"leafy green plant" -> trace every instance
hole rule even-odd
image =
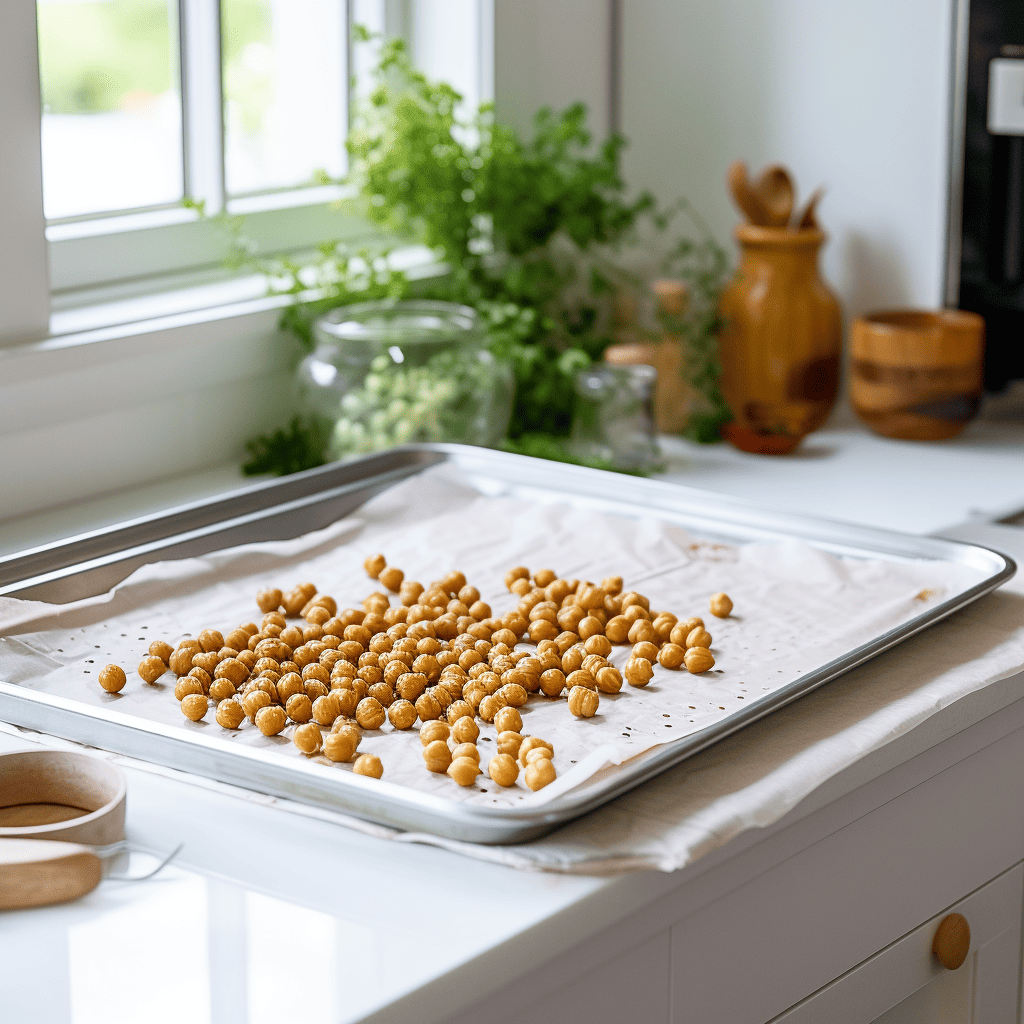
[[[516,373],[516,396],[507,439],[513,447],[523,439],[536,450],[539,436],[553,439],[547,449],[557,457],[573,423],[573,372],[600,358],[612,339],[612,302],[621,289],[645,290],[639,275],[627,269],[627,256],[643,246],[653,251],[649,235],[667,232],[687,215],[700,238],[681,237],[655,269],[684,279],[691,293],[687,311],[674,322],[649,326],[653,336],[667,327],[687,340],[689,381],[705,403],[693,433],[702,440],[717,435],[717,425],[728,415],[717,389],[715,341],[717,299],[727,270],[725,255],[685,204],[661,212],[649,192],[630,198],[619,169],[624,140],[616,134],[593,150],[582,103],[558,113],[542,108],[527,139],[497,120],[489,104],[463,116],[461,97],[450,85],[431,81],[414,67],[401,40],[383,43],[374,88],[349,137],[350,174],[347,183],[356,189],[348,205],[386,233],[425,244],[445,263],[447,272],[437,281],[416,286],[417,295],[469,304],[479,311],[493,352],[510,360]],[[281,262],[265,267],[282,290],[299,293],[317,287],[324,297],[288,308],[282,323],[306,345],[312,345],[312,324],[324,310],[357,298],[404,297],[415,287],[405,276],[388,268],[387,255],[325,245],[314,268]],[[237,246],[241,259],[252,259],[241,237]]]

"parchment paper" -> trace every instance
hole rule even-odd
[[[466,790],[424,769],[418,734],[385,728],[365,735],[360,750],[379,754],[387,781],[482,805],[540,804],[660,744],[698,730],[975,583],[980,575],[964,567],[937,563],[841,559],[796,542],[734,546],[707,543],[657,519],[630,520],[562,504],[544,505],[481,494],[447,465],[403,482],[364,506],[358,515],[292,541],[239,547],[201,558],[148,565],[106,595],[60,607],[5,599],[0,606],[0,679],[160,722],[188,732],[209,732],[233,742],[272,748],[283,757],[302,757],[290,742],[291,727],[278,737],[266,738],[248,723],[236,733],[220,729],[211,713],[200,724],[185,721],[173,696],[174,677],[169,673],[154,685],[145,685],[133,671],[152,639],[176,641],[210,626],[226,632],[240,622],[259,620],[254,594],[265,585],[286,588],[308,578],[345,608],[380,586],[361,570],[365,555],[380,550],[410,578],[426,583],[451,569],[461,569],[500,615],[518,600],[503,588],[504,571],[515,564],[552,568],[563,576],[597,580],[616,573],[650,598],[652,608],[703,617],[714,638],[715,669],[700,676],[656,667],[653,682],[641,691],[625,685],[620,695],[603,696],[596,718],[574,720],[564,701],[535,697],[522,709],[525,732],[553,742],[558,781],[536,794],[522,784],[503,790],[484,776]],[[104,694],[95,677],[107,662],[122,664],[131,682],[119,695]],[[707,613],[709,594],[726,590],[736,603],[731,618],[718,621]],[[484,766],[494,748],[494,727],[483,724],[479,746]],[[616,648],[611,660],[621,668],[629,654],[629,646]],[[318,757],[325,771],[350,770]]]

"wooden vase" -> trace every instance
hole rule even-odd
[[[722,429],[723,436],[741,450],[766,454],[783,454],[793,450],[804,436],[821,426],[831,411],[837,395],[841,353],[842,317],[839,301],[819,275],[818,254],[826,235],[816,227],[796,230],[742,224],[734,230],[742,255],[735,278],[723,293],[720,306],[723,323],[719,339],[722,392],[735,420]]]

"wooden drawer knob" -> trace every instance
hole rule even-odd
[[[964,963],[969,950],[971,937],[969,925],[965,917],[958,913],[947,915],[940,923],[933,939],[932,951],[942,966],[950,970],[957,970]]]

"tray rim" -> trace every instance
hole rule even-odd
[[[272,749],[249,747],[110,710],[0,681],[0,714],[10,723],[82,742],[81,718],[93,725],[85,742],[129,756],[271,794],[331,808],[392,827],[443,833],[453,838],[485,843],[524,842],[584,814],[900,643],[998,587],[1015,573],[1016,565],[1008,555],[980,545],[934,537],[925,537],[765,508],[754,502],[664,481],[647,480],[462,445],[410,445],[347,463],[338,463],[245,488],[15,554],[0,564],[46,564],[47,557],[60,567],[46,572],[47,579],[81,572],[84,563],[67,562],[67,556],[84,542],[98,537],[109,547],[139,529],[179,522],[197,508],[201,512],[238,498],[258,502],[301,491],[311,504],[336,490],[310,491],[309,487],[340,476],[346,484],[384,478],[393,483],[441,463],[453,463],[469,473],[484,473],[508,483],[525,476],[520,485],[609,501],[653,514],[703,501],[734,524],[769,534],[795,536],[816,547],[848,553],[861,548],[867,557],[932,558],[991,570],[981,582],[701,730],[660,745],[596,785],[585,784],[536,807],[491,808],[448,799],[382,780],[370,780],[311,762],[278,758]],[[38,574],[0,588],[0,594],[25,589],[41,578]],[[290,504],[287,499],[265,507],[266,516]],[[677,515],[694,514],[681,507]]]

